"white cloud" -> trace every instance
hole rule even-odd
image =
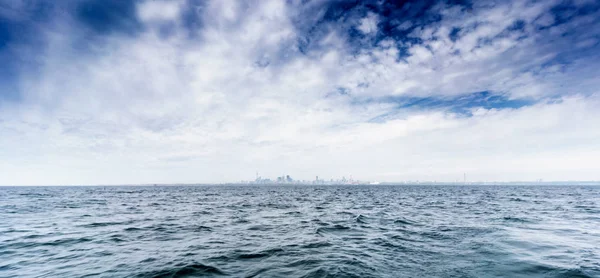
[[[154,0],[140,3],[137,8],[138,16],[141,20],[145,22],[160,21],[174,21],[178,20],[180,15],[183,2],[179,1]]]
[[[366,34],[371,34],[377,32],[378,28],[377,26],[379,21],[377,14],[369,13],[367,16],[361,19],[359,24],[357,28],[363,33]]]
[[[553,58],[551,50],[540,51],[536,44],[536,34],[526,29],[527,38],[510,35],[497,38],[516,18],[533,22],[549,7],[541,2],[533,6],[507,5],[477,10],[470,20],[460,20],[451,14],[435,25],[415,33],[424,40],[423,44],[408,45],[408,58],[398,59],[400,42],[385,40],[376,47],[355,53],[347,46],[344,34],[331,30],[321,43],[322,49],[303,55],[298,49],[297,42],[301,35],[291,19],[293,12],[285,1],[261,1],[253,5],[232,1],[210,1],[201,11],[203,26],[192,40],[177,17],[187,7],[182,3],[153,1],[139,4],[138,17],[145,22],[170,21],[176,24],[174,34],[167,38],[160,37],[151,28],[136,36],[111,35],[91,53],[83,55],[69,47],[82,32],[75,26],[58,24],[57,30],[47,32],[48,48],[39,58],[40,72],[26,75],[21,79],[25,102],[0,112],[0,169],[4,175],[0,183],[14,184],[72,184],[194,182],[219,182],[253,178],[255,170],[272,177],[286,173],[298,178],[349,176],[378,180],[426,179],[453,180],[467,170],[471,178],[480,180],[547,179],[600,179],[594,165],[598,165],[599,109],[599,95],[590,95],[598,84],[592,76],[581,79],[578,70],[589,72],[595,61],[577,60],[569,67],[559,69],[539,66]],[[562,95],[556,103],[540,102],[535,105],[512,109],[477,109],[470,118],[440,110],[398,109],[396,104],[366,100],[389,96],[449,97],[485,90],[503,93],[512,98],[527,96],[540,100],[548,96]],[[377,32],[378,16],[370,13],[357,28],[367,35]],[[454,42],[447,36],[454,26],[462,27],[461,36]],[[370,120],[388,114],[383,122]],[[568,84],[568,89],[556,89],[558,84]],[[338,88],[345,88],[348,95],[338,94]],[[489,44],[480,42],[495,37]]]

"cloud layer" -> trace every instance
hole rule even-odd
[[[0,184],[90,184],[222,182],[253,178],[256,171],[267,177],[289,173],[293,178],[336,177],[346,176],[381,181],[422,180],[454,181],[467,172],[471,180],[600,180],[600,93],[600,76],[596,68],[600,65],[600,5],[594,1],[534,1],[482,2],[458,4],[416,1],[398,5],[386,2],[269,1],[85,1],[15,1],[0,5],[0,60],[5,66],[0,72]]]

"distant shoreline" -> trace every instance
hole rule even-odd
[[[58,184],[46,185],[0,185],[0,187],[154,187],[195,186],[279,186],[286,187],[309,186],[362,186],[366,187],[389,186],[600,186],[600,181],[559,181],[537,182],[522,182],[517,181],[513,182],[470,182],[466,183],[432,182],[382,182],[378,184],[323,184],[301,183],[286,184],[278,183],[266,183],[262,184],[256,183],[183,183],[161,184],[82,184],[62,185]]]

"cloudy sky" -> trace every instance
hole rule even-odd
[[[106,184],[223,182],[254,179],[256,172],[266,178],[286,174],[298,179],[350,177],[381,181],[425,180],[454,181],[467,174],[469,180],[600,180],[600,1],[476,1],[470,2],[273,0],[239,1],[152,1],[76,0],[52,1],[0,1],[0,184]]]

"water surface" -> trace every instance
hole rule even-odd
[[[0,277],[190,277],[203,276],[258,277],[600,277],[600,187],[562,186],[184,186],[124,187],[0,187]]]

